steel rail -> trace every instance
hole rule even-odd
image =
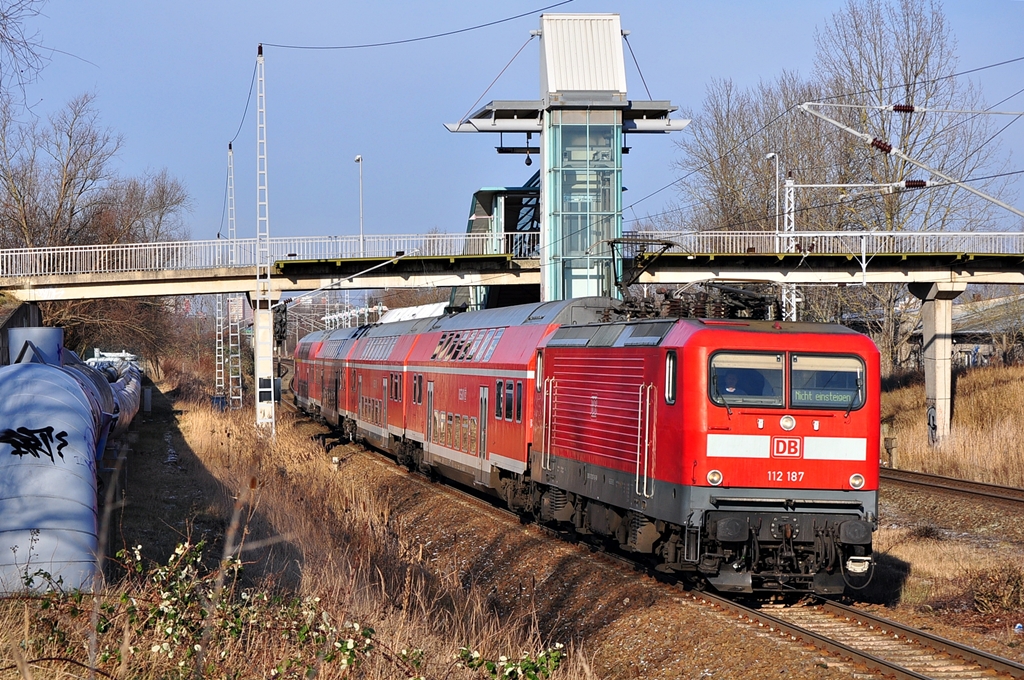
[[[916,641],[918,644],[954,657],[1015,678],[1024,678],[1024,665],[1002,657],[946,639],[852,607],[828,600],[819,600],[817,605],[834,616],[846,618],[870,625],[884,632],[899,635],[909,641]]]
[[[942,476],[929,473],[887,468],[881,468],[880,477],[885,480],[912,485],[919,486],[1017,504],[1024,504],[1024,489],[1014,487],[990,484]]]
[[[716,607],[732,613],[762,627],[768,627],[770,631],[777,630],[794,638],[801,640],[846,660],[865,667],[870,670],[900,680],[931,680],[927,677],[881,658],[860,650],[757,609],[750,608],[721,596],[707,592],[689,592],[690,597],[699,602],[704,601]]]
[[[818,599],[811,606],[819,608],[835,618],[850,622],[850,625],[868,625],[891,641],[898,640],[904,645],[922,647],[977,665],[983,673],[988,670],[1013,678],[1024,678],[1024,666],[1013,661],[850,607],[830,601]],[[770,630],[777,630],[878,673],[901,680],[918,680],[932,677],[875,655],[761,610],[748,607],[718,595],[706,592],[692,592],[689,596],[698,601],[703,600]],[[953,677],[951,672],[943,671],[943,677]]]

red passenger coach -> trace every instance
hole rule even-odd
[[[347,433],[393,452],[401,462],[475,485],[503,498],[512,509],[547,522],[571,524],[578,533],[604,537],[626,550],[649,555],[658,569],[700,576],[723,592],[796,591],[837,594],[871,569],[871,541],[877,513],[879,410],[878,351],[868,338],[840,326],[777,322],[671,319],[625,320],[616,301],[593,298],[482,311],[357,329],[300,343],[296,358],[296,401],[315,414],[314,389],[301,381],[319,379],[309,343],[350,342],[347,358],[324,359],[324,372],[343,371],[356,398],[338,420]]]

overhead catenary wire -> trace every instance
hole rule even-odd
[[[419,42],[456,35],[497,25],[542,12],[573,2],[575,0],[562,0],[561,2],[512,16],[464,28],[411,38],[369,43],[328,46],[293,45],[263,42],[263,46],[284,49],[307,50],[343,50],[364,49],[393,46]]]
[[[1020,175],[1024,175],[1024,170],[1016,170],[984,176],[968,178],[964,180],[950,181],[928,181],[928,188],[940,188],[966,184],[967,183]],[[850,197],[843,200],[815,204],[804,207],[797,208],[794,213],[804,213],[842,205],[847,203],[861,201],[874,197],[875,191]],[[709,231],[723,231],[734,230],[738,227],[759,223],[764,219],[774,217],[774,213],[764,217],[727,223]],[[685,208],[677,208],[650,215],[642,219],[650,219],[670,215],[680,212]],[[635,219],[627,222],[637,222],[643,220]]]
[[[406,44],[445,37],[473,31],[497,25],[542,12],[573,2],[575,0],[562,0],[561,2],[505,18],[468,27],[419,37],[374,43],[333,46],[312,46],[292,45],[264,42],[262,46],[284,49],[317,50],[340,50],[374,48]],[[254,63],[249,88],[243,113],[236,131],[228,144],[233,144],[240,133],[245,121],[252,98],[252,93],[255,83],[258,64]],[[225,193],[222,211],[221,227],[218,232],[218,238],[223,229],[223,222],[227,204],[227,189],[225,183]]]
[[[995,111],[987,109],[974,110],[968,109],[949,109],[922,107],[908,104],[876,105],[854,104],[846,104],[823,101],[824,102],[805,102],[810,105],[825,106],[836,108],[845,108],[863,110],[869,110],[890,111],[898,113],[939,113],[985,115],[1006,115],[1019,116],[1024,115],[1024,111]]]
[[[765,131],[798,106],[793,104],[752,133],[710,162],[693,169],[681,177],[676,179],[640,198],[624,208],[623,211],[633,209],[639,204],[684,181],[694,174],[729,156],[750,141]],[[920,85],[938,82],[944,80],[1024,61],[1024,56],[990,64],[916,83]],[[878,93],[904,88],[911,84],[906,83],[887,87],[840,94],[821,98],[822,103],[835,99],[857,96],[865,94]],[[674,210],[656,215],[670,214],[679,210]]]

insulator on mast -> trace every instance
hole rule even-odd
[[[870,146],[875,148],[887,154],[891,153],[892,149],[892,145],[878,138],[874,138],[870,143]]]

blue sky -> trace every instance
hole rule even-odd
[[[481,186],[519,185],[533,173],[520,156],[497,156],[494,135],[450,134],[442,125],[462,117],[536,28],[540,19],[533,15],[484,29],[432,41],[365,50],[303,51],[266,47],[269,211],[271,236],[358,233],[358,169],[353,157],[364,156],[365,233],[415,233],[464,230],[472,192]],[[244,111],[258,43],[340,45],[397,40],[467,27],[538,9],[555,0],[430,3],[407,1],[281,3],[252,0],[149,2],[52,0],[32,25],[47,46],[75,56],[57,53],[27,93],[37,115],[44,116],[83,91],[95,93],[102,123],[126,137],[117,168],[126,175],[164,168],[187,184],[194,205],[188,218],[193,238],[213,238],[222,224],[227,142],[234,136]],[[760,2],[618,2],[574,0],[553,12],[618,12],[654,98],[697,109],[712,78],[730,78],[743,87],[772,79],[784,69],[809,74],[814,51],[813,32],[844,4],[835,0]],[[1024,56],[1024,2],[1017,0],[966,0],[946,3],[946,16],[958,42],[961,70]],[[625,206],[673,181],[672,161],[678,154],[672,136],[634,136],[624,162]],[[255,236],[256,191],[254,98],[235,145],[236,198],[239,236]],[[539,99],[538,49],[534,40],[483,99]],[[972,75],[991,103],[1024,87],[1024,61]],[[1010,169],[1021,169],[1024,156],[1024,119],[1001,136],[1012,155]],[[661,212],[675,196],[669,189],[630,208],[626,218]],[[627,75],[631,98],[646,99],[640,79],[627,53]],[[1003,109],[1024,110],[1024,94],[1002,105]]]

